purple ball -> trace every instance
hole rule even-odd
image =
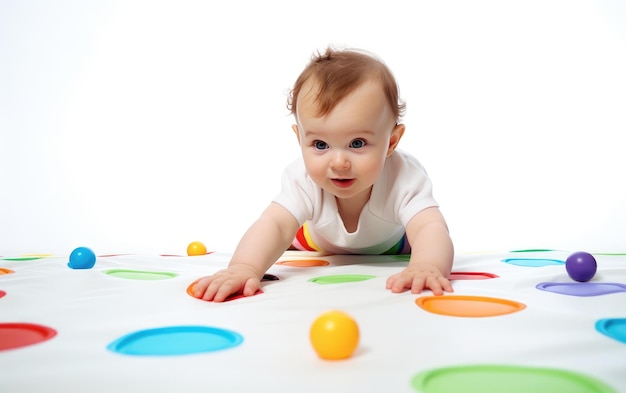
[[[589,253],[580,251],[582,252],[576,252],[570,255],[566,260],[565,264],[567,272],[572,279],[576,281],[583,282],[589,281],[595,274],[597,270],[597,264],[595,258]]]

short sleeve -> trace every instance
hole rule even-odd
[[[415,215],[426,208],[439,206],[433,196],[432,183],[425,170],[416,158],[397,149],[388,159],[384,172],[383,177],[373,191],[379,195],[377,201],[385,200],[382,204],[374,207],[382,217],[394,217],[394,220],[406,226]]]
[[[306,221],[311,219],[316,202],[319,198],[319,192],[318,188],[308,175],[301,159],[295,161],[286,167],[282,175],[280,193],[273,198],[273,202],[278,203],[289,211],[296,219],[300,226]]]

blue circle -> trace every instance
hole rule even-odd
[[[93,267],[96,261],[96,257],[93,251],[86,247],[79,247],[74,249],[70,255],[68,266],[73,269],[89,269]]]
[[[204,326],[171,326],[138,331],[121,337],[109,344],[107,348],[112,351],[127,355],[148,356],[162,356],[181,355],[210,352],[236,347],[243,342],[243,337],[238,333],[220,328]]]

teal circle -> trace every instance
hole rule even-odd
[[[548,259],[526,258],[509,258],[507,259],[503,259],[502,262],[518,266],[529,267],[541,267],[555,265],[564,265],[565,263],[564,261],[555,259]]]
[[[120,354],[142,356],[168,356],[210,352],[232,348],[240,345],[243,341],[243,337],[238,333],[220,328],[205,326],[195,326],[179,326],[165,327],[143,330],[128,334],[119,338],[108,345],[107,349]]]
[[[609,337],[626,344],[626,318],[604,318],[606,319],[601,319],[596,322],[595,327],[599,332]]]

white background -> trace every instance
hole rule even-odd
[[[384,59],[396,76],[408,109],[401,148],[417,155],[429,172],[458,251],[487,251],[495,249],[540,248],[598,251],[626,251],[626,150],[623,142],[626,124],[626,8],[617,0],[591,1],[337,1],[163,1],[0,1],[0,256],[34,253],[69,254],[75,246],[88,246],[98,253],[184,253],[188,242],[201,239],[210,250],[229,251],[278,190],[282,168],[299,154],[285,102],[288,90],[314,51],[328,46],[365,48]]]

